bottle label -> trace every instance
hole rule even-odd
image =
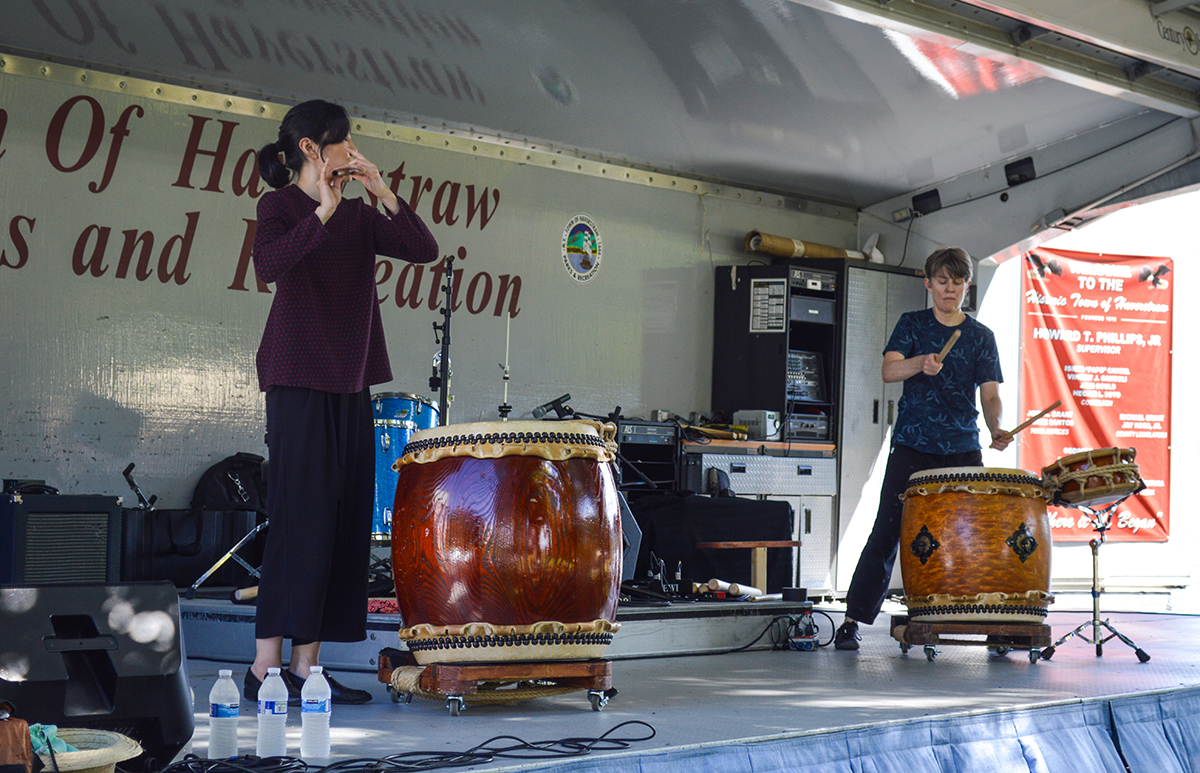
[[[318,700],[306,699],[302,701],[301,708],[302,713],[330,713],[331,708],[329,699]]]
[[[280,701],[276,701],[258,700],[258,715],[282,715],[286,716],[288,707],[286,700]]]
[[[239,704],[232,704],[210,703],[210,718],[235,718],[239,716]]]

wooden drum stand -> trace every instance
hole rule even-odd
[[[431,664],[422,668],[409,666],[410,680],[406,685],[403,674],[397,673],[411,657],[409,653],[391,648],[380,651],[378,662],[378,680],[388,685],[388,692],[394,702],[410,703],[414,694],[433,699],[443,698],[451,716],[457,716],[465,709],[468,697],[477,703],[490,704],[519,701],[582,690],[586,690],[593,711],[601,711],[617,692],[612,686],[611,661],[600,659],[577,661],[476,662]]]

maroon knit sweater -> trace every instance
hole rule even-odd
[[[427,227],[402,199],[397,216],[387,216],[360,199],[343,199],[325,225],[314,213],[319,204],[294,184],[263,195],[258,203],[253,258],[257,278],[275,285],[275,294],[256,360],[260,387],[264,392],[274,386],[295,386],[336,393],[353,393],[392,379],[375,285],[376,254],[417,263],[429,263],[438,258],[438,245]]]

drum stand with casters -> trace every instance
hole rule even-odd
[[[523,661],[447,663],[426,665],[420,674],[418,690],[422,697],[444,698],[446,707],[451,716],[459,716],[465,709],[469,698],[479,699],[486,703],[509,702],[492,699],[504,697],[506,693],[517,700],[538,697],[536,686],[544,686],[551,692],[569,692],[575,690],[586,690],[592,711],[601,711],[617,692],[612,686],[611,661],[600,659],[582,661]],[[399,692],[392,684],[394,670],[413,660],[408,652],[387,648],[380,652],[378,662],[378,680],[388,685],[388,691],[394,703],[411,703],[413,692]],[[522,696],[517,690],[487,689],[499,682],[520,682],[522,687],[533,687]]]
[[[1125,500],[1123,498],[1099,510],[1083,506],[1077,506],[1086,513],[1099,536],[1089,541],[1092,558],[1092,586],[1091,590],[1093,611],[1092,617],[1059,639],[1051,646],[1043,650],[1042,658],[1049,660],[1055,652],[1056,648],[1075,636],[1095,645],[1096,656],[1102,656],[1104,643],[1116,637],[1135,650],[1136,657],[1143,663],[1150,661],[1151,656],[1130,639],[1121,633],[1106,620],[1100,620],[1100,596],[1103,591],[1100,585],[1098,555],[1100,546],[1106,541],[1106,532],[1111,526],[1111,519],[1116,507]],[[1089,625],[1092,629],[1091,639],[1083,632]],[[1101,638],[1101,627],[1109,632],[1108,636]]]
[[[912,619],[906,615],[892,615],[891,620],[891,636],[899,642],[902,653],[907,653],[913,645],[922,645],[927,660],[932,661],[940,654],[937,645],[952,645],[985,646],[997,655],[1002,656],[1014,649],[1028,649],[1030,663],[1036,664],[1042,658],[1046,657],[1042,648],[1050,644],[1051,629],[1048,625],[1037,623],[1007,622],[925,622]],[[946,638],[961,635],[986,635],[986,640]]]

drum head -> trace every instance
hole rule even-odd
[[[574,458],[587,458],[603,462],[613,461],[616,453],[616,425],[588,420],[572,421],[523,421],[452,424],[416,431],[410,438],[403,455],[394,465],[397,470],[407,464],[428,464],[447,457],[470,456],[478,458],[497,458],[513,455],[537,456],[558,461]]]

